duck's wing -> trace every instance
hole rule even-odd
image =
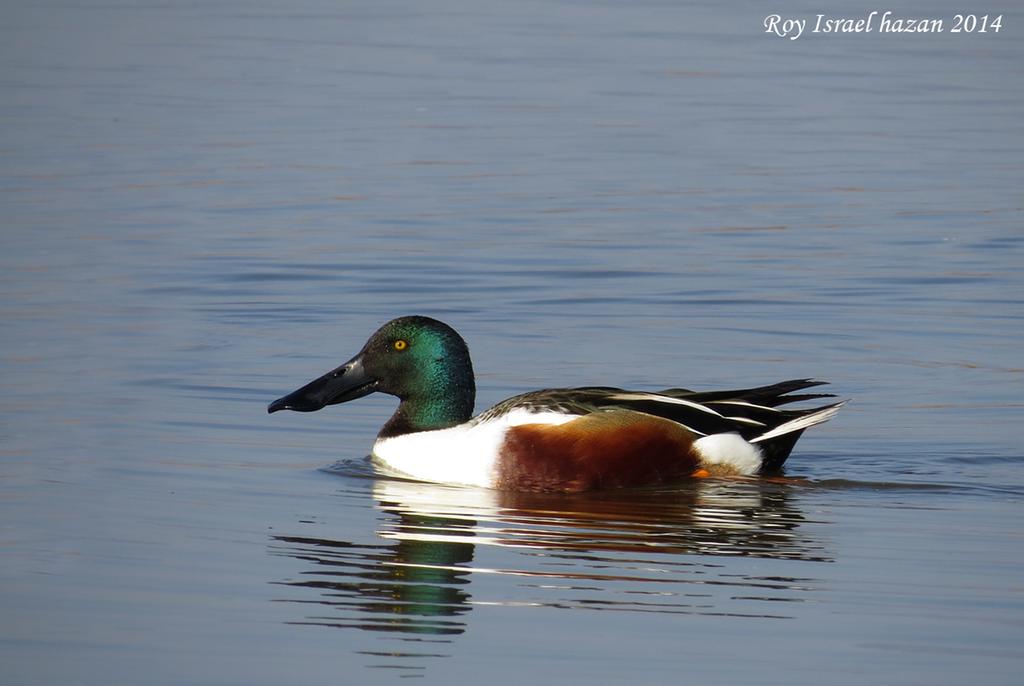
[[[626,409],[659,416],[682,424],[698,435],[737,432],[748,440],[752,440],[796,418],[804,416],[823,408],[780,410],[777,406],[809,399],[831,397],[832,394],[819,393],[792,395],[793,392],[825,384],[808,378],[753,388],[724,391],[697,392],[677,387],[655,392],[635,391],[603,386],[551,389],[529,392],[507,399],[478,416],[475,421],[484,421],[519,409],[537,413],[553,412],[571,415],[583,415],[607,409]]]
[[[474,418],[473,422],[483,422],[519,410],[537,413],[549,412],[582,416],[614,405],[608,403],[608,398],[617,393],[625,393],[622,389],[610,387],[580,387],[578,388],[562,388],[533,391],[514,396],[502,401]]]
[[[589,387],[550,389],[526,393],[507,399],[477,417],[475,421],[482,421],[521,409],[537,413],[552,412],[580,416],[605,410],[624,409],[650,414],[679,423],[698,436],[735,432],[760,447],[765,459],[765,471],[781,466],[804,429],[831,418],[843,403],[839,402],[805,409],[778,409],[781,405],[813,399],[835,397],[826,393],[795,393],[827,383],[811,379],[797,379],[760,387],[722,391],[698,392],[680,388],[672,388],[655,392],[635,391],[612,387]]]
[[[740,401],[773,408],[785,404],[818,398],[835,397],[832,393],[812,393],[793,395],[794,392],[828,384],[826,382],[814,379],[795,379],[753,388],[719,391],[699,392],[678,388],[666,389],[658,392],[658,394],[684,398],[697,402],[706,403],[718,401]]]

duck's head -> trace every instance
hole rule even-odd
[[[328,405],[343,403],[378,391],[399,397],[402,403],[379,435],[383,437],[418,431],[446,428],[466,421],[471,417],[475,398],[475,381],[467,346],[459,334],[443,322],[423,316],[408,316],[392,320],[378,329],[352,359],[295,391],[268,405],[268,413],[286,409],[303,412],[316,411]]]

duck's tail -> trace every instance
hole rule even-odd
[[[805,429],[824,422],[832,418],[847,401],[845,400],[833,404],[808,410],[760,435],[750,439],[750,443],[758,446],[762,454],[761,473],[769,473],[780,469]]]

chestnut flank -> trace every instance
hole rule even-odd
[[[692,448],[695,436],[683,426],[659,417],[629,410],[612,410],[592,413],[561,425],[527,424],[510,427],[501,448],[496,487],[507,490],[575,492],[589,490],[660,484],[689,477],[701,467]]]

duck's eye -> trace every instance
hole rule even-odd
[[[393,344],[394,350],[401,351],[406,349],[408,345],[407,341],[403,339],[397,339]]]

